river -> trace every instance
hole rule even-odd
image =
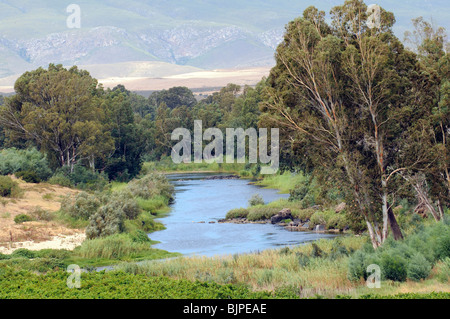
[[[223,179],[205,180],[205,177],[219,174],[197,173],[189,173],[187,174],[172,174],[167,177],[175,185],[175,200],[171,207],[170,215],[159,220],[166,226],[165,230],[154,232],[149,235],[151,239],[161,242],[152,247],[173,252],[179,252],[186,256],[216,256],[255,252],[270,249],[296,245],[323,238],[329,238],[335,235],[321,233],[288,231],[284,227],[270,224],[245,224],[217,223],[218,220],[223,219],[228,211],[234,208],[247,207],[249,199],[255,194],[260,194],[266,203],[282,198],[287,198],[288,194],[279,194],[277,190],[263,188],[250,184],[248,179]]]

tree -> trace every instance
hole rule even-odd
[[[16,139],[24,138],[34,141],[42,151],[57,159],[60,166],[69,166],[72,170],[76,163],[85,159],[91,160],[112,149],[111,138],[101,122],[105,114],[101,106],[101,89],[96,80],[91,77],[88,72],[73,67],[68,70],[59,65],[50,64],[47,70],[40,68],[34,71],[24,73],[15,83],[16,95],[7,99],[5,105],[0,108],[0,123],[8,132],[9,137]],[[88,132],[99,135],[94,139]]]
[[[324,13],[313,7],[306,9],[302,17],[290,22],[287,28],[284,41],[277,49],[277,65],[272,70],[265,93],[266,99],[261,108],[266,113],[261,119],[283,128],[293,143],[300,144],[304,151],[305,163],[312,166],[324,178],[333,181],[346,196],[355,217],[364,219],[374,248],[379,246],[386,240],[390,226],[396,239],[403,237],[391,208],[395,199],[394,176],[405,168],[397,167],[397,158],[402,141],[402,133],[411,127],[411,119],[418,114],[421,106],[415,103],[412,93],[417,86],[417,61],[413,53],[407,51],[394,35],[391,29],[395,21],[393,14],[381,9],[380,27],[371,29],[367,25],[367,6],[360,0],[351,0],[331,9],[332,23],[327,26]],[[416,158],[410,165],[416,165],[422,159]]]
[[[168,108],[173,109],[178,107],[183,106],[191,107],[195,105],[197,101],[194,96],[191,90],[186,87],[173,87],[168,90],[164,90],[157,92],[153,93],[149,98],[151,104],[157,107],[163,103],[165,103]]]
[[[105,163],[105,171],[109,176],[110,179],[116,179],[127,180],[137,175],[140,171],[142,163],[141,157],[146,147],[146,135],[143,130],[143,126],[138,126],[135,122],[135,118],[132,107],[132,102],[130,98],[132,94],[120,86],[107,92],[104,98],[103,107],[106,113],[105,124],[109,131],[114,142],[114,151]]]
[[[429,159],[414,169],[403,172],[402,176],[414,190],[418,199],[418,207],[425,206],[437,222],[443,218],[443,205],[450,205],[450,175],[449,171],[450,155],[450,149],[447,144],[450,133],[450,84],[449,80],[450,76],[447,35],[444,28],[434,26],[420,17],[413,20],[414,32],[406,32],[406,41],[412,45],[412,50],[417,53],[421,69],[421,75],[427,80],[422,82],[422,87],[426,90],[423,95],[419,97],[423,106],[423,118],[417,122],[417,130],[420,134],[411,131],[406,140],[411,152],[405,152],[405,157],[410,154],[421,153]]]

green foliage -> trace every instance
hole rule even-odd
[[[18,248],[20,249],[16,249],[11,255],[12,258],[21,257],[31,259],[36,257],[36,253],[33,251],[23,248]]]
[[[20,191],[17,182],[13,181],[9,176],[0,176],[0,197],[16,197]]]
[[[401,282],[406,280],[407,276],[407,261],[404,257],[397,253],[393,251],[386,251],[381,255],[380,260],[380,266],[382,270],[382,275],[384,279],[392,280]]]
[[[128,188],[132,195],[136,197],[140,197],[144,199],[149,199],[156,196],[162,196],[168,199],[170,203],[173,199],[174,186],[168,181],[166,177],[162,174],[152,172],[139,179],[132,180],[128,185]]]
[[[117,235],[109,236],[102,238],[87,240],[79,247],[78,246],[74,253],[78,256],[83,258],[120,259],[126,257],[132,257],[146,251],[151,249],[149,241],[145,240],[142,240],[142,234],[136,238],[136,234],[133,238],[126,234],[119,234]]]
[[[430,275],[431,269],[432,267],[430,263],[422,254],[418,253],[416,253],[416,254],[412,256],[408,263],[407,268],[407,277],[415,281],[420,281],[421,279],[425,279]]]
[[[14,174],[18,178],[19,178],[28,183],[40,183],[41,181],[41,180],[35,172],[31,171],[20,171]]]
[[[436,278],[441,282],[445,283],[449,281],[450,279],[450,258],[446,257],[448,258],[446,258],[437,264],[437,271]]]
[[[61,211],[65,214],[69,216],[74,219],[88,220],[98,209],[102,203],[101,199],[94,195],[84,192],[80,192],[73,198],[69,196],[65,198],[62,202],[61,207]]]
[[[253,194],[249,201],[249,205],[251,206],[264,205],[265,203],[262,197],[258,194]]]
[[[123,232],[125,227],[124,224],[125,216],[123,211],[117,210],[118,206],[108,204],[100,207],[89,219],[89,224],[86,230],[86,235],[88,239],[93,239],[99,237],[105,237]]]
[[[249,208],[248,207],[248,212],[247,219],[250,221],[258,221],[265,220],[269,219],[278,213],[279,209],[273,207],[258,205],[257,206],[253,206]]]
[[[52,171],[49,166],[46,156],[34,148],[31,148],[23,150],[19,150],[15,148],[6,149],[0,150],[0,175],[4,175],[15,174],[19,172],[24,172],[26,178],[34,179],[47,180],[52,175]]]
[[[449,299],[450,297],[450,293],[446,292],[432,292],[430,293],[404,293],[393,295],[380,295],[374,294],[364,295],[360,296],[360,299],[409,299],[413,300],[424,299]]]
[[[72,181],[71,181],[69,177],[68,177],[63,174],[59,173],[54,175],[47,181],[49,184],[55,185],[58,185],[64,187],[73,187]]]
[[[380,266],[382,278],[395,281],[405,281],[407,278],[416,281],[427,278],[431,272],[432,266],[441,261],[446,260],[446,242],[449,235],[450,226],[440,223],[424,227],[416,233],[411,234],[403,241],[395,241],[389,238],[382,246],[375,250],[368,244],[364,246],[350,256],[348,266],[348,278],[352,280],[358,280],[361,278],[367,279],[366,269],[371,264],[376,264]]]
[[[33,221],[33,218],[28,215],[24,214],[20,214],[16,216],[15,215],[14,222],[17,224],[23,223],[24,222]]]
[[[227,213],[225,218],[228,219],[243,218],[247,218],[247,217],[249,213],[248,209],[244,208],[236,208],[238,209],[233,209],[228,212]]]
[[[53,220],[54,217],[52,213],[39,207],[37,207],[31,211],[30,214],[31,215],[33,220],[42,221],[49,221]]]
[[[73,169],[67,166],[62,167],[56,170],[55,175],[51,178],[51,183],[57,184],[69,187],[73,186],[79,189],[90,191],[103,191],[107,186],[109,181],[107,177],[104,173],[99,173],[86,168],[80,165],[74,165]]]
[[[337,229],[341,230],[348,226],[349,226],[349,222],[347,218],[343,212],[336,214],[334,211],[331,210],[327,211],[318,211],[311,215],[309,226],[311,230],[317,225],[325,225],[325,229]]]
[[[124,299],[253,299],[269,298],[273,296],[270,292],[263,291],[259,292],[253,292],[245,286],[229,284],[223,285],[211,282],[192,281],[183,279],[178,280],[160,276],[148,276],[141,274],[132,274],[119,271],[99,272],[81,273],[81,289],[68,289],[66,284],[67,278],[67,272],[61,270],[49,272],[45,275],[38,275],[30,271],[24,270],[19,271],[10,266],[0,266],[0,279],[2,286],[0,293],[0,298],[6,298],[17,299],[21,298],[30,299],[90,299],[94,298],[109,299],[119,298]]]

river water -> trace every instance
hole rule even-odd
[[[234,208],[247,207],[249,199],[255,194],[260,194],[266,203],[282,198],[288,198],[288,194],[278,194],[277,190],[263,188],[249,184],[250,180],[240,179],[225,179],[205,180],[205,177],[218,174],[195,173],[187,174],[172,174],[167,177],[175,185],[175,201],[171,206],[171,211],[169,215],[159,220],[166,226],[165,230],[154,232],[149,235],[151,239],[161,242],[153,247],[173,252],[178,252],[188,256],[215,256],[254,252],[286,246],[296,245],[323,238],[330,238],[336,235],[307,232],[299,232],[289,231],[280,226],[269,224],[245,224],[217,223],[218,220],[223,219],[228,211]]]

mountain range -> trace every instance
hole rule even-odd
[[[129,1],[107,0],[0,0],[0,86],[10,83],[22,72],[53,63],[60,63],[66,66],[77,65],[87,68],[95,76],[103,77],[140,75],[154,77],[186,73],[202,70],[261,67],[271,66],[274,62],[274,52],[278,44],[282,41],[285,25],[294,18],[300,16],[305,8],[312,5],[328,13],[333,6],[342,4],[343,0],[316,1],[310,0],[226,0],[133,0]],[[399,38],[403,39],[403,32],[412,28],[410,20],[418,16],[423,16],[448,29],[448,14],[450,5],[447,0],[411,0],[405,1],[383,0],[372,0],[387,10],[394,12],[397,22],[394,30]],[[81,28],[68,28],[66,21],[71,13],[65,10],[72,3],[79,5]]]

